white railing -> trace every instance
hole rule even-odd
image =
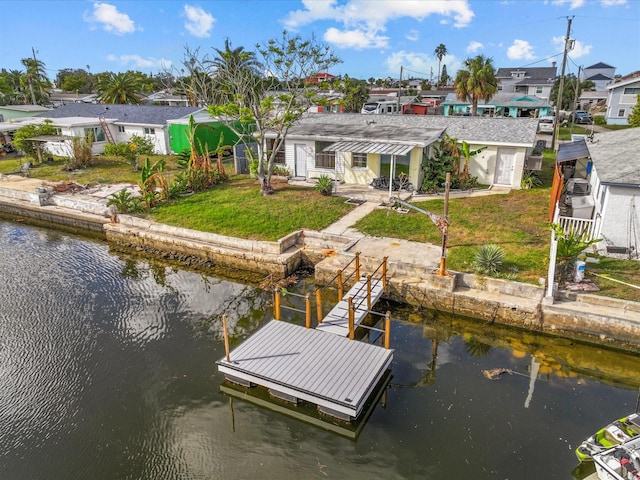
[[[591,240],[595,238],[595,221],[591,219],[585,219],[570,217],[558,216],[558,222],[563,229],[565,233],[573,232],[574,233],[580,233],[582,232],[588,235],[588,239]]]

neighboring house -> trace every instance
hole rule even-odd
[[[183,95],[178,95],[174,94],[171,90],[163,90],[158,92],[151,94],[144,98],[144,103],[151,105],[176,106],[181,106],[186,107],[190,106],[189,101],[187,97]]]
[[[580,74],[580,82],[591,81],[595,84],[595,91],[605,91],[608,84],[614,80],[616,67],[600,62],[583,69]]]
[[[321,72],[323,73],[319,73],[314,76],[306,78],[305,81],[306,84],[316,84],[324,82],[330,82],[336,78],[336,76],[325,72]]]
[[[368,116],[359,114],[326,115],[308,114],[292,126],[287,135],[282,162],[293,176],[310,180],[326,174],[343,183],[369,185],[376,177],[389,176],[391,171],[395,171],[395,176],[402,172],[407,174],[410,182],[417,188],[421,185],[423,174],[421,167],[424,156],[433,157],[433,145],[438,145],[444,131],[460,142],[467,141],[472,151],[484,146],[489,147],[469,161],[470,174],[477,177],[480,184],[497,185],[519,189],[527,158],[531,152],[535,141],[537,121],[533,119],[391,115]],[[267,135],[267,139],[276,137],[273,133]]]
[[[604,133],[596,133],[592,142],[587,142],[583,139],[569,143],[560,144],[558,152],[558,161],[565,176],[564,194],[558,195],[560,211],[559,221],[567,229],[573,226],[574,231],[583,229],[590,233],[591,238],[599,238],[603,240],[598,249],[609,252],[631,254],[637,258],[640,246],[640,128],[632,128]],[[563,205],[571,208],[564,212]]]
[[[498,91],[504,93],[514,93],[546,99],[550,97],[551,91],[556,78],[556,66],[554,61],[551,67],[528,67],[506,68],[499,68],[496,73],[496,77],[498,81]]]
[[[492,97],[490,101],[485,103],[481,99],[478,105],[478,116],[484,116],[511,117],[515,118],[520,117],[539,117],[552,115],[552,107],[547,99],[526,95],[511,93],[497,93]],[[458,99],[455,93],[450,93],[442,104],[445,116],[467,115],[471,115],[472,105],[469,101]]]
[[[50,111],[50,108],[37,105],[5,105],[0,107],[0,122],[8,122],[12,120],[32,117],[41,113]]]
[[[589,111],[594,108],[603,106],[606,104],[607,96],[607,91],[605,90],[603,91],[583,91],[578,98],[577,110],[584,110]]]
[[[628,125],[628,118],[637,102],[638,95],[640,94],[640,70],[616,79],[614,83],[609,84],[607,87],[608,94],[607,99],[607,107],[606,120],[608,125]]]
[[[94,141],[93,150],[94,154],[100,154],[104,151],[105,145],[111,141],[116,143],[127,142],[133,135],[144,136],[152,140],[155,154],[172,154],[170,143],[169,126],[169,120],[183,119],[193,115],[200,116],[204,115],[208,116],[205,109],[198,107],[181,107],[101,104],[87,104],[75,103],[62,106],[37,116],[42,119],[48,118],[52,121],[52,125],[60,129],[60,136],[83,137],[92,132]],[[61,154],[57,148],[49,152],[55,155]]]
[[[49,97],[51,104],[54,108],[57,107],[73,103],[97,103],[97,93],[76,93],[66,92],[59,90],[55,90],[50,92]]]

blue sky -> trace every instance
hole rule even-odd
[[[442,62],[452,77],[466,58],[480,54],[493,58],[496,67],[550,66],[555,60],[560,71],[568,18],[573,17],[570,37],[576,41],[567,61],[566,72],[576,74],[579,66],[585,67],[601,62],[614,66],[617,74],[625,75],[640,69],[640,0],[300,0],[118,1],[3,1],[0,5],[2,13],[0,68],[23,69],[19,59],[35,55],[46,64],[49,79],[55,79],[58,70],[65,68],[89,68],[90,72],[138,70],[155,74],[166,68],[179,68],[186,46],[210,54],[213,48],[223,48],[225,39],[229,39],[233,48],[241,46],[248,50],[280,35],[284,29],[305,37],[314,36],[330,45],[343,62],[329,72],[364,79],[392,77],[397,79],[403,66],[403,77],[435,78],[439,68],[433,50],[442,42],[448,51]]]

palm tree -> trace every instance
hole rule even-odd
[[[481,98],[487,103],[497,91],[497,84],[496,73],[492,59],[481,55],[475,57],[466,59],[462,64],[467,68],[458,71],[455,78],[454,85],[458,99],[468,101],[472,103],[472,115],[476,116],[478,102]]]
[[[130,71],[116,74],[109,72],[99,77],[97,82],[96,89],[98,96],[98,101],[108,104],[140,104],[140,98],[137,93],[139,89],[139,78]]]
[[[437,57],[439,62],[438,67],[438,79],[436,85],[440,86],[441,82],[441,78],[440,73],[441,72],[440,68],[442,60],[447,53],[447,49],[445,45],[441,43],[435,48],[434,53],[436,57]]]
[[[25,76],[28,84],[31,96],[32,102],[35,106],[37,104],[36,97],[36,90],[38,93],[41,100],[45,95],[45,87],[49,86],[50,82],[46,74],[46,70],[44,62],[41,61],[34,58],[24,58],[20,60],[26,70]]]
[[[217,55],[210,63],[215,70],[215,76],[217,85],[216,94],[216,101],[220,103],[227,103],[233,100],[233,91],[234,87],[232,79],[243,79],[254,78],[258,76],[261,65],[256,56],[255,52],[244,51],[244,47],[238,47],[232,50],[230,40],[226,38],[224,49],[214,49]]]

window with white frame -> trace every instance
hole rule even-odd
[[[155,135],[155,128],[145,127],[144,128],[144,134],[147,135]]]
[[[367,153],[353,152],[352,155],[352,167],[357,168],[366,168],[367,166]]]
[[[121,125],[119,125],[118,128],[118,132],[121,133],[125,133],[125,127]]]
[[[102,142],[106,140],[104,131],[102,127],[94,127],[92,128],[85,128],[84,131],[85,138],[87,138],[91,137],[94,142]]]
[[[536,86],[536,94],[540,94],[543,93],[543,87],[541,86]]]
[[[315,142],[315,167],[318,168],[335,169],[335,152],[325,152],[322,150],[332,144],[332,142]]]
[[[622,108],[618,110],[618,117],[622,117],[622,118],[626,117],[626,109]]]
[[[640,94],[640,87],[625,87],[624,90],[624,95],[626,95],[630,94],[635,95]]]

